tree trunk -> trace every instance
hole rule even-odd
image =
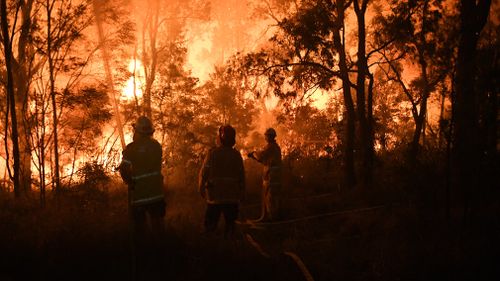
[[[8,110],[10,110],[11,118],[11,137],[13,148],[13,154],[14,160],[12,180],[14,185],[14,193],[16,197],[20,197],[20,181],[19,177],[20,167],[20,155],[18,129],[15,101],[15,95],[12,68],[12,52],[10,40],[11,36],[8,29],[7,5],[6,0],[1,0],[0,5],[0,15],[2,34],[4,49],[5,62],[7,74],[7,82]],[[7,160],[7,167],[9,164]]]
[[[358,25],[358,41],[357,64],[357,83],[356,91],[357,113],[360,128],[360,141],[362,160],[362,179],[363,185],[370,185],[372,180],[372,173],[373,145],[372,141],[373,139],[370,135],[367,112],[372,109],[367,109],[366,94],[365,95],[366,78],[368,69],[366,53],[366,37],[365,14],[369,0],[361,0],[361,5],[359,0],[354,0],[354,9],[356,14]]]
[[[424,2],[421,19],[421,27],[420,36],[415,43],[418,55],[418,59],[421,75],[420,74],[423,84],[420,95],[420,106],[418,114],[414,117],[415,125],[415,129],[410,149],[410,165],[415,165],[416,164],[419,152],[421,136],[425,134],[425,126],[427,111],[427,101],[430,94],[430,85],[427,71],[428,67],[426,59],[427,43],[426,35],[428,31],[428,26],[426,18],[429,11],[429,2]]]
[[[159,25],[159,2],[154,0],[153,7],[150,7],[150,11],[153,11],[151,17],[148,16],[149,22],[144,23],[150,28],[143,28],[142,44],[143,48],[143,65],[145,76],[145,90],[143,96],[144,113],[148,118],[152,119],[152,114],[151,95],[152,87],[155,81],[156,77],[158,55],[157,42],[157,36]],[[148,32],[149,42],[149,60],[147,59],[146,42],[146,31]]]
[[[21,28],[17,45],[17,60],[13,58],[12,63],[14,71],[13,76],[15,87],[16,102],[15,100],[16,115],[18,120],[19,145],[20,155],[20,173],[19,177],[21,190],[26,191],[31,190],[31,162],[32,146],[30,141],[31,137],[31,127],[27,120],[29,92],[29,87],[32,75],[31,64],[32,55],[29,51],[31,47],[31,34],[32,24],[31,19],[32,13],[33,0],[20,2],[21,20]]]
[[[34,96],[35,102],[34,108],[35,122],[40,125],[35,127],[35,134],[34,138],[37,141],[33,141],[33,148],[37,153],[38,172],[39,178],[40,202],[40,206],[43,207],[45,206],[45,192],[46,190],[45,179],[45,118],[46,112],[45,101],[41,96]]]
[[[44,136],[45,132],[42,132],[42,134],[40,142],[40,158],[39,162],[40,170],[40,203],[43,208],[45,205],[46,192],[45,175],[45,145]]]
[[[103,60],[105,71],[107,84],[108,84],[112,99],[115,118],[116,125],[118,132],[122,149],[125,149],[125,142],[122,123],[119,108],[118,101],[114,87],[113,75],[111,69],[109,61],[110,60],[109,55],[107,51],[107,46],[104,34],[102,23],[101,7],[98,0],[95,0],[92,2],[93,6],[93,10],[95,18],[98,31],[99,43],[100,43]]]
[[[18,89],[16,97],[16,114],[18,121],[19,144],[20,156],[20,173],[19,177],[21,190],[24,192],[31,191],[31,177],[32,173],[31,164],[32,145],[30,140],[31,132],[31,126],[27,122],[26,118],[27,114],[26,105],[27,107],[27,94],[21,94],[27,90],[23,84],[21,87],[17,87]],[[18,86],[25,83],[26,80],[22,80],[16,79],[18,83],[14,83]]]
[[[372,74],[367,69],[367,74],[369,77],[368,93],[367,102],[367,126],[368,144],[367,149],[368,147],[368,160],[370,171],[369,169],[370,182],[372,181],[373,175],[373,164],[375,156],[374,139],[375,139],[374,135],[374,131],[373,124],[374,126],[373,111],[373,92],[374,78]]]
[[[452,177],[452,159],[453,155],[452,146],[452,135],[454,131],[455,123],[455,102],[456,98],[455,83],[455,78],[456,77],[452,76],[450,98],[452,106],[451,118],[450,119],[449,129],[446,134],[446,172],[445,195],[445,216],[448,221],[451,217],[451,190],[453,178]]]
[[[441,94],[440,107],[439,122],[438,141],[438,146],[440,150],[443,146],[443,143],[446,129],[445,124],[444,112],[445,110],[446,93],[444,89]]]
[[[415,129],[410,149],[410,162],[413,166],[416,162],[418,157],[419,149],[420,144],[419,143],[424,126],[427,109],[427,98],[428,97],[424,96],[420,99],[422,99],[420,103],[420,109],[416,119],[415,117],[414,119],[415,123]]]
[[[54,183],[55,191],[59,193],[60,187],[60,173],[58,141],[58,125],[57,108],[55,87],[54,74],[54,62],[52,56],[52,33],[51,26],[52,6],[49,0],[46,1],[47,23],[47,53],[49,68],[50,97],[51,97],[53,129],[54,155]]]
[[[334,34],[334,43],[335,47],[339,53],[339,65],[342,82],[344,102],[345,108],[346,130],[343,143],[344,149],[344,165],[346,181],[346,185],[349,187],[354,187],[356,183],[354,163],[354,148],[355,126],[355,111],[350,89],[351,85],[349,78],[349,73],[346,60],[345,46],[342,41],[343,37],[341,33],[344,29],[344,1],[337,1],[338,24],[343,28],[338,29]]]
[[[470,213],[471,204],[474,200],[470,197],[474,195],[473,188],[477,187],[479,167],[480,151],[478,148],[479,141],[478,130],[478,102],[477,95],[474,90],[474,83],[477,72],[476,67],[476,49],[479,36],[486,22],[491,4],[491,0],[480,1],[470,0],[461,0],[460,13],[460,32],[461,36],[459,41],[456,76],[455,128],[454,133],[453,158],[454,169],[454,186],[458,188],[461,192],[463,197],[464,223]]]

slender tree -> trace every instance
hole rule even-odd
[[[342,87],[344,102],[346,117],[346,132],[344,140],[344,150],[345,172],[347,186],[353,187],[356,183],[354,164],[354,153],[355,131],[355,110],[351,92],[351,82],[349,76],[349,69],[347,63],[347,59],[345,41],[345,13],[346,7],[344,1],[340,0],[336,2],[336,19],[335,26],[340,27],[333,32],[333,43],[339,55],[339,62],[338,60],[340,76],[342,83]]]
[[[154,108],[152,102],[154,91],[159,90],[155,87],[158,83],[158,77],[160,69],[170,62],[168,58],[177,55],[169,53],[177,47],[182,44],[184,29],[187,19],[204,19],[204,9],[190,6],[197,1],[181,1],[179,0],[171,1],[148,0],[141,2],[140,9],[143,13],[140,15],[141,19],[139,26],[139,57],[141,61],[144,74],[143,103],[143,114],[151,118],[153,117]]]
[[[378,39],[394,43],[379,51],[388,65],[391,73],[389,78],[399,83],[411,104],[411,110],[415,127],[410,145],[409,156],[412,164],[416,162],[418,156],[422,138],[425,134],[425,129],[427,114],[428,100],[437,87],[452,70],[451,64],[453,52],[453,28],[445,28],[451,18],[445,11],[442,0],[425,1],[427,0],[405,2],[395,1],[391,6],[391,13],[377,19],[379,29],[377,33]],[[402,61],[408,62],[404,65],[416,64],[418,76],[407,83],[403,77]]]
[[[360,139],[360,143],[362,154],[362,177],[364,185],[372,183],[372,164],[374,155],[373,132],[371,124],[373,123],[371,112],[372,112],[372,93],[371,89],[367,98],[366,94],[367,78],[372,76],[370,75],[368,67],[368,59],[366,49],[366,22],[365,17],[369,1],[370,0],[354,0],[353,3],[357,20],[358,32],[357,37],[358,41],[357,52],[357,62],[356,103],[357,115],[357,119],[359,123]],[[371,86],[373,83],[373,78],[371,78]]]
[[[0,5],[0,21],[2,33],[3,45],[5,60],[5,64],[7,75],[7,102],[6,127],[8,126],[8,116],[10,110],[11,137],[13,148],[13,171],[12,175],[9,168],[9,174],[14,185],[14,192],[16,197],[20,197],[20,181],[19,177],[20,171],[20,163],[19,140],[17,120],[16,110],[15,106],[16,104],[13,75],[12,70],[12,47],[10,39],[11,35],[9,31],[9,23],[7,15],[7,5],[6,0],[1,0]],[[6,140],[5,145],[7,154],[8,156],[8,146]],[[9,159],[7,156],[6,166],[9,167]],[[6,134],[5,138],[7,138]]]
[[[56,192],[60,190],[60,167],[59,163],[58,124],[57,105],[56,101],[55,80],[54,68],[53,45],[52,15],[53,9],[56,1],[47,0],[45,5],[47,16],[47,53],[49,72],[49,80],[50,94],[52,109],[53,136],[54,148],[54,185]]]
[[[114,110],[114,115],[116,126],[118,133],[122,149],[126,148],[125,147],[125,140],[123,130],[123,124],[121,118],[121,114],[119,108],[118,98],[116,96],[113,74],[111,68],[109,52],[107,45],[108,45],[103,28],[104,22],[103,18],[105,1],[93,0],[93,10],[98,32],[98,36],[100,44],[105,71],[106,79],[111,95],[112,102]]]
[[[13,38],[12,46],[16,46],[17,51],[15,57],[13,53],[12,59],[16,100],[16,114],[18,121],[20,160],[20,186],[23,191],[31,190],[31,180],[32,172],[31,168],[32,158],[32,145],[30,141],[31,137],[31,125],[29,121],[28,106],[30,98],[29,91],[33,76],[37,66],[34,62],[35,52],[33,46],[32,34],[36,28],[33,22],[34,13],[33,12],[34,0],[28,0],[24,1],[17,1],[16,6],[15,21],[19,21],[20,29]]]
[[[37,14],[37,21],[44,27],[33,31],[31,36],[37,39],[33,45],[37,51],[37,55],[34,61],[37,63],[36,74],[29,98],[40,107],[31,112],[35,133],[31,140],[35,146],[35,154],[39,161],[38,171],[44,174],[40,176],[41,182],[45,178],[45,160],[47,144],[51,143],[53,166],[52,170],[53,176],[53,189],[59,190],[61,183],[61,160],[62,156],[60,142],[61,116],[64,115],[65,106],[73,87],[78,84],[83,70],[87,65],[89,58],[96,50],[81,47],[76,55],[76,43],[82,42],[82,34],[90,25],[92,21],[88,1],[77,4],[67,0],[47,0],[43,2],[37,2],[36,8],[45,11],[45,14]],[[45,129],[46,125],[50,125],[51,132]],[[50,122],[44,118],[50,114]],[[41,183],[42,187],[46,183]],[[50,112],[48,106],[50,104]]]

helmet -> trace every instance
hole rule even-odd
[[[265,131],[264,135],[269,136],[271,138],[275,138],[277,134],[276,133],[275,129],[271,128],[269,128]]]
[[[153,134],[154,131],[153,126],[151,121],[148,117],[144,116],[140,116],[137,120],[135,124],[133,125],[135,132],[147,135],[149,135]]]
[[[235,142],[236,132],[234,128],[232,126],[228,125],[225,125],[220,127],[218,132],[219,134],[219,138],[222,145],[231,147],[234,146]]]

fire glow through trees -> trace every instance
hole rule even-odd
[[[480,0],[79,0],[0,0],[0,280],[244,280],[500,280],[499,254],[500,110],[500,1]]]
[[[339,152],[347,132],[344,127],[351,114],[361,114],[360,107],[369,115],[353,117],[354,127],[369,123],[373,128],[361,127],[352,132],[367,132],[372,135],[371,148],[377,152],[390,151],[413,138],[413,146],[443,146],[445,126],[451,117],[451,76],[444,61],[452,56],[436,39],[444,40],[454,27],[447,23],[459,12],[451,3],[435,1],[426,4],[420,1],[408,9],[419,12],[406,17],[412,39],[396,32],[393,20],[403,16],[396,6],[368,2],[364,7],[365,37],[360,39],[359,4],[350,2],[344,11],[327,8],[323,2],[301,1],[300,6],[287,1],[238,1],[234,0],[200,1],[161,0],[135,1],[112,0],[88,1],[48,0],[27,2],[9,6],[6,20],[11,26],[15,61],[21,70],[15,78],[17,98],[16,104],[20,122],[21,170],[35,189],[41,177],[48,187],[54,179],[54,150],[57,145],[62,181],[78,181],[78,171],[90,162],[112,171],[120,157],[120,134],[126,143],[131,141],[131,123],[139,114],[152,117],[166,155],[173,155],[177,149],[191,148],[193,153],[167,162],[166,169],[175,169],[190,157],[198,157],[213,141],[214,128],[227,121],[237,127],[243,152],[261,144],[257,136],[268,127],[275,126],[282,138],[284,154],[299,150],[306,155],[334,158],[323,148],[332,147]],[[4,183],[12,189],[6,164],[13,168],[11,119],[4,109],[2,131],[6,146],[1,152],[0,174]],[[366,73],[360,73],[359,41],[365,39]],[[22,22],[24,13],[37,20],[38,25]],[[315,11],[328,10],[328,17],[323,19]],[[362,147],[364,137],[350,141]],[[340,19],[344,17],[339,29],[331,21]],[[347,83],[351,85],[349,100],[345,90]],[[342,70],[342,49],[347,69]],[[77,123],[71,116],[72,112],[81,117]],[[56,137],[62,137],[61,144],[54,144]],[[24,31],[19,30],[23,23],[29,27]],[[35,40],[28,42],[26,32]],[[442,26],[444,30],[436,30],[432,26]],[[356,83],[364,83],[363,92]],[[41,11],[50,11],[50,18]],[[20,91],[27,93],[24,101]],[[348,71],[343,79],[341,71]],[[49,98],[54,94],[54,104]]]
[[[132,100],[138,100],[142,98],[142,91],[144,84],[144,76],[142,72],[143,66],[139,60],[131,60],[128,66],[128,70],[131,74],[131,75],[126,82],[123,88],[121,97],[125,100],[131,101]]]

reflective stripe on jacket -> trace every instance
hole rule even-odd
[[[199,191],[202,193],[206,193],[206,198],[207,202],[212,204],[233,203],[238,203],[243,197],[245,189],[245,179],[243,162],[240,152],[230,147],[221,146],[210,150],[203,163],[199,176]]]
[[[131,198],[130,204],[136,206],[149,204],[164,200],[163,179],[161,172],[162,154],[162,149],[160,144],[151,137],[139,135],[135,137],[133,142],[127,145],[127,146],[123,152],[122,166],[131,166],[129,178],[131,178],[130,186]]]

